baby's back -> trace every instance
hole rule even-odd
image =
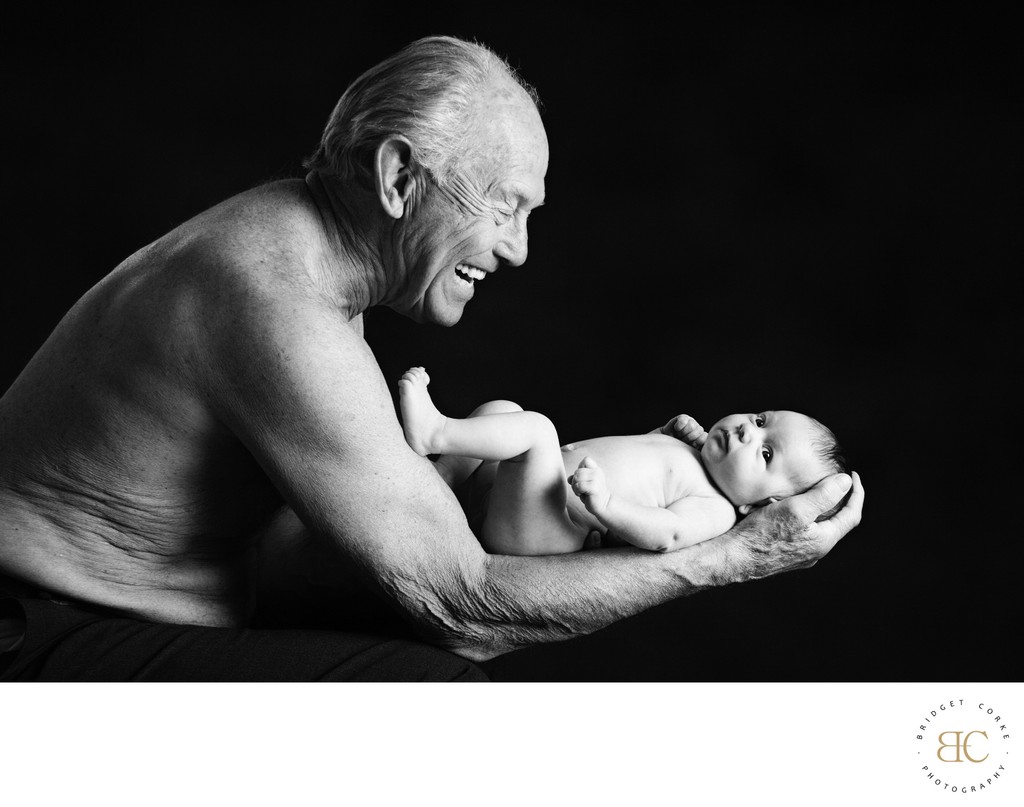
[[[719,495],[704,471],[698,451],[673,437],[657,433],[649,434],[601,437],[568,444],[561,448],[567,477],[575,471],[584,457],[591,457],[604,470],[610,492],[636,504],[655,507],[665,507],[682,498],[695,495]],[[567,497],[569,514],[574,521],[594,529],[604,529],[570,490]]]

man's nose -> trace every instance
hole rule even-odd
[[[526,223],[514,223],[509,227],[508,231],[503,234],[495,249],[495,254],[505,263],[512,266],[520,266],[525,262],[528,254],[528,237]]]

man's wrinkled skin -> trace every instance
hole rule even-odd
[[[411,143],[396,135],[377,147],[371,187],[320,176],[273,183],[241,194],[197,216],[131,256],[79,300],[0,401],[0,571],[62,597],[148,620],[219,626],[245,625],[260,591],[254,571],[257,555],[286,577],[328,587],[367,586],[405,617],[423,638],[475,660],[485,659],[520,646],[581,635],[675,597],[814,564],[859,522],[864,493],[857,476],[829,478],[805,494],[764,508],[718,539],[667,555],[617,547],[537,559],[485,555],[456,500],[430,461],[408,449],[384,378],[362,335],[362,313],[374,304],[387,306],[418,321],[455,325],[475,290],[454,268],[487,273],[520,265],[527,256],[527,215],[543,201],[548,143],[537,111],[520,88],[502,82],[479,100],[479,154],[443,189],[416,166]],[[815,516],[839,501],[852,484],[850,500],[834,518],[815,524]],[[310,568],[288,569],[283,560],[304,558]]]

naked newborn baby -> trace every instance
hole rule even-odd
[[[834,433],[815,419],[789,410],[727,415],[705,432],[693,418],[681,414],[649,434],[599,437],[561,446],[551,419],[507,401],[488,402],[463,419],[447,417],[436,409],[428,392],[429,377],[422,366],[408,369],[399,382],[400,410],[407,443],[421,456],[440,455],[437,460],[453,487],[473,473],[480,491],[467,513],[484,548],[492,554],[545,555],[579,551],[593,532],[601,533],[604,545],[626,543],[646,550],[673,551],[720,535],[756,508],[807,490],[827,476],[847,469]]]

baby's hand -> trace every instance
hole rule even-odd
[[[584,457],[574,474],[570,477],[569,481],[573,491],[583,502],[588,511],[599,516],[607,507],[610,497],[604,472],[592,458]]]
[[[670,420],[662,430],[662,433],[675,437],[697,449],[702,448],[708,436],[703,428],[692,416],[681,414]]]

